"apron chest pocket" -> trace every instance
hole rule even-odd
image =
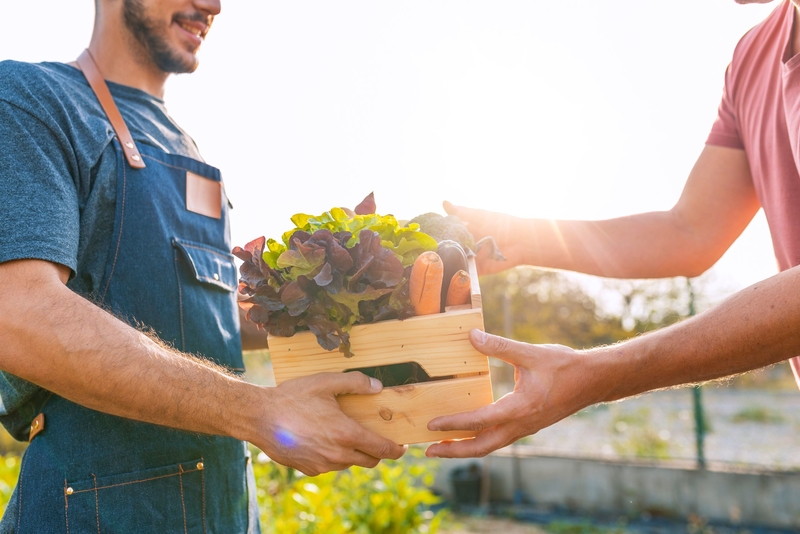
[[[208,358],[235,372],[242,372],[244,368],[241,351],[238,310],[236,291],[238,284],[237,268],[232,254],[206,244],[175,237],[172,238],[179,305],[179,332],[175,343],[179,350]]]
[[[232,293],[237,287],[237,271],[232,254],[214,248],[207,245],[173,237],[173,246],[180,251],[198,282],[215,286]]]
[[[204,467],[202,458],[192,461],[117,475],[91,478],[79,481],[66,481],[64,489],[65,514],[67,532],[107,532],[120,533],[145,532],[153,525],[163,525],[161,532],[171,532],[198,533],[205,532]]]

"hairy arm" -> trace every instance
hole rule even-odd
[[[399,457],[404,452],[402,448],[367,431],[341,413],[334,397],[339,393],[376,393],[382,387],[362,375],[321,375],[287,382],[276,388],[266,388],[247,383],[210,363],[170,349],[124,323],[72,292],[65,285],[69,271],[64,267],[38,260],[20,260],[0,263],[0,368],[28,380],[81,405],[119,416],[196,432],[225,435],[252,442],[278,461],[310,474],[357,465],[374,466],[380,458]],[[288,431],[297,445],[290,449],[278,438]]]
[[[446,210],[468,222],[469,228],[476,238],[491,235],[497,239],[500,249],[510,261],[498,262],[479,256],[479,271],[484,275],[522,264],[562,269],[615,278],[650,278],[699,275],[713,265],[747,226],[759,208],[746,156],[743,150],[706,145],[693,167],[678,202],[669,211],[651,212],[598,221],[528,219],[446,204]]]
[[[514,365],[516,382],[514,391],[493,404],[475,411],[435,419],[428,424],[432,430],[480,430],[476,439],[434,444],[428,450],[428,456],[467,457],[482,456],[540,430],[589,405],[617,400],[650,391],[727,377],[788,359],[800,352],[800,267],[795,267],[741,291],[710,310],[672,326],[611,346],[582,351],[551,345],[531,345],[473,331],[470,339],[481,353],[500,358]]]

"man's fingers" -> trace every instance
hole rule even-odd
[[[497,427],[480,433],[473,439],[446,441],[430,445],[425,453],[428,457],[451,458],[470,458],[483,457],[494,451],[507,445],[514,441],[507,433],[505,427]]]
[[[352,442],[357,450],[364,454],[375,458],[384,459],[399,459],[406,451],[406,447],[395,443],[374,433],[355,423],[352,435]]]
[[[448,215],[455,215],[465,223],[472,222],[478,223],[479,222],[483,222],[491,212],[484,210],[455,205],[447,201],[443,201],[443,208]]]
[[[346,459],[349,465],[355,465],[367,468],[373,468],[379,464],[380,459],[357,450],[354,450]]]
[[[448,201],[444,201],[443,203],[443,207],[446,213],[450,215],[454,215],[458,216],[459,212],[462,208],[453,204]]]
[[[430,421],[427,426],[429,430],[436,431],[451,431],[456,430],[479,431],[517,419],[513,412],[513,407],[510,398],[503,398],[492,404],[482,407],[470,412],[465,412],[436,418]]]
[[[383,387],[382,383],[377,379],[369,377],[360,372],[350,372],[346,373],[324,373],[320,375],[324,377],[324,388],[334,395],[355,394],[372,394],[379,393]]]
[[[470,333],[470,340],[473,346],[480,352],[488,356],[493,356],[512,364],[516,366],[523,366],[530,361],[531,353],[536,350],[534,345],[515,341],[502,337],[489,334],[478,329],[473,329]]]

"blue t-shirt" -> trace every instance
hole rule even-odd
[[[93,301],[103,278],[113,228],[116,199],[116,155],[112,143],[115,133],[84,76],[78,69],[63,63],[27,63],[4,61],[0,63],[0,263],[20,259],[41,259],[66,266],[72,271],[67,287]],[[166,152],[190,157],[202,161],[194,141],[171,119],[163,101],[137,89],[109,82],[109,89],[136,143],[158,147]],[[22,431],[36,414],[30,400],[41,388],[10,374],[0,371],[0,421],[18,438],[28,434]]]

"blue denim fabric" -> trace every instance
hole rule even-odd
[[[116,417],[82,407],[53,394],[44,401],[45,428],[30,444],[23,459],[19,481],[0,526],[0,532],[41,533],[107,532],[112,533],[260,533],[250,457],[244,443],[234,439],[190,433]],[[114,235],[106,266],[100,304],[132,325],[151,327],[159,337],[180,350],[205,357],[237,373],[243,370],[237,309],[235,299],[236,271],[231,254],[227,199],[223,195],[221,220],[186,211],[186,171],[220,182],[220,171],[198,161],[140,145],[147,168],[137,171],[128,167],[117,143],[119,177]]]

